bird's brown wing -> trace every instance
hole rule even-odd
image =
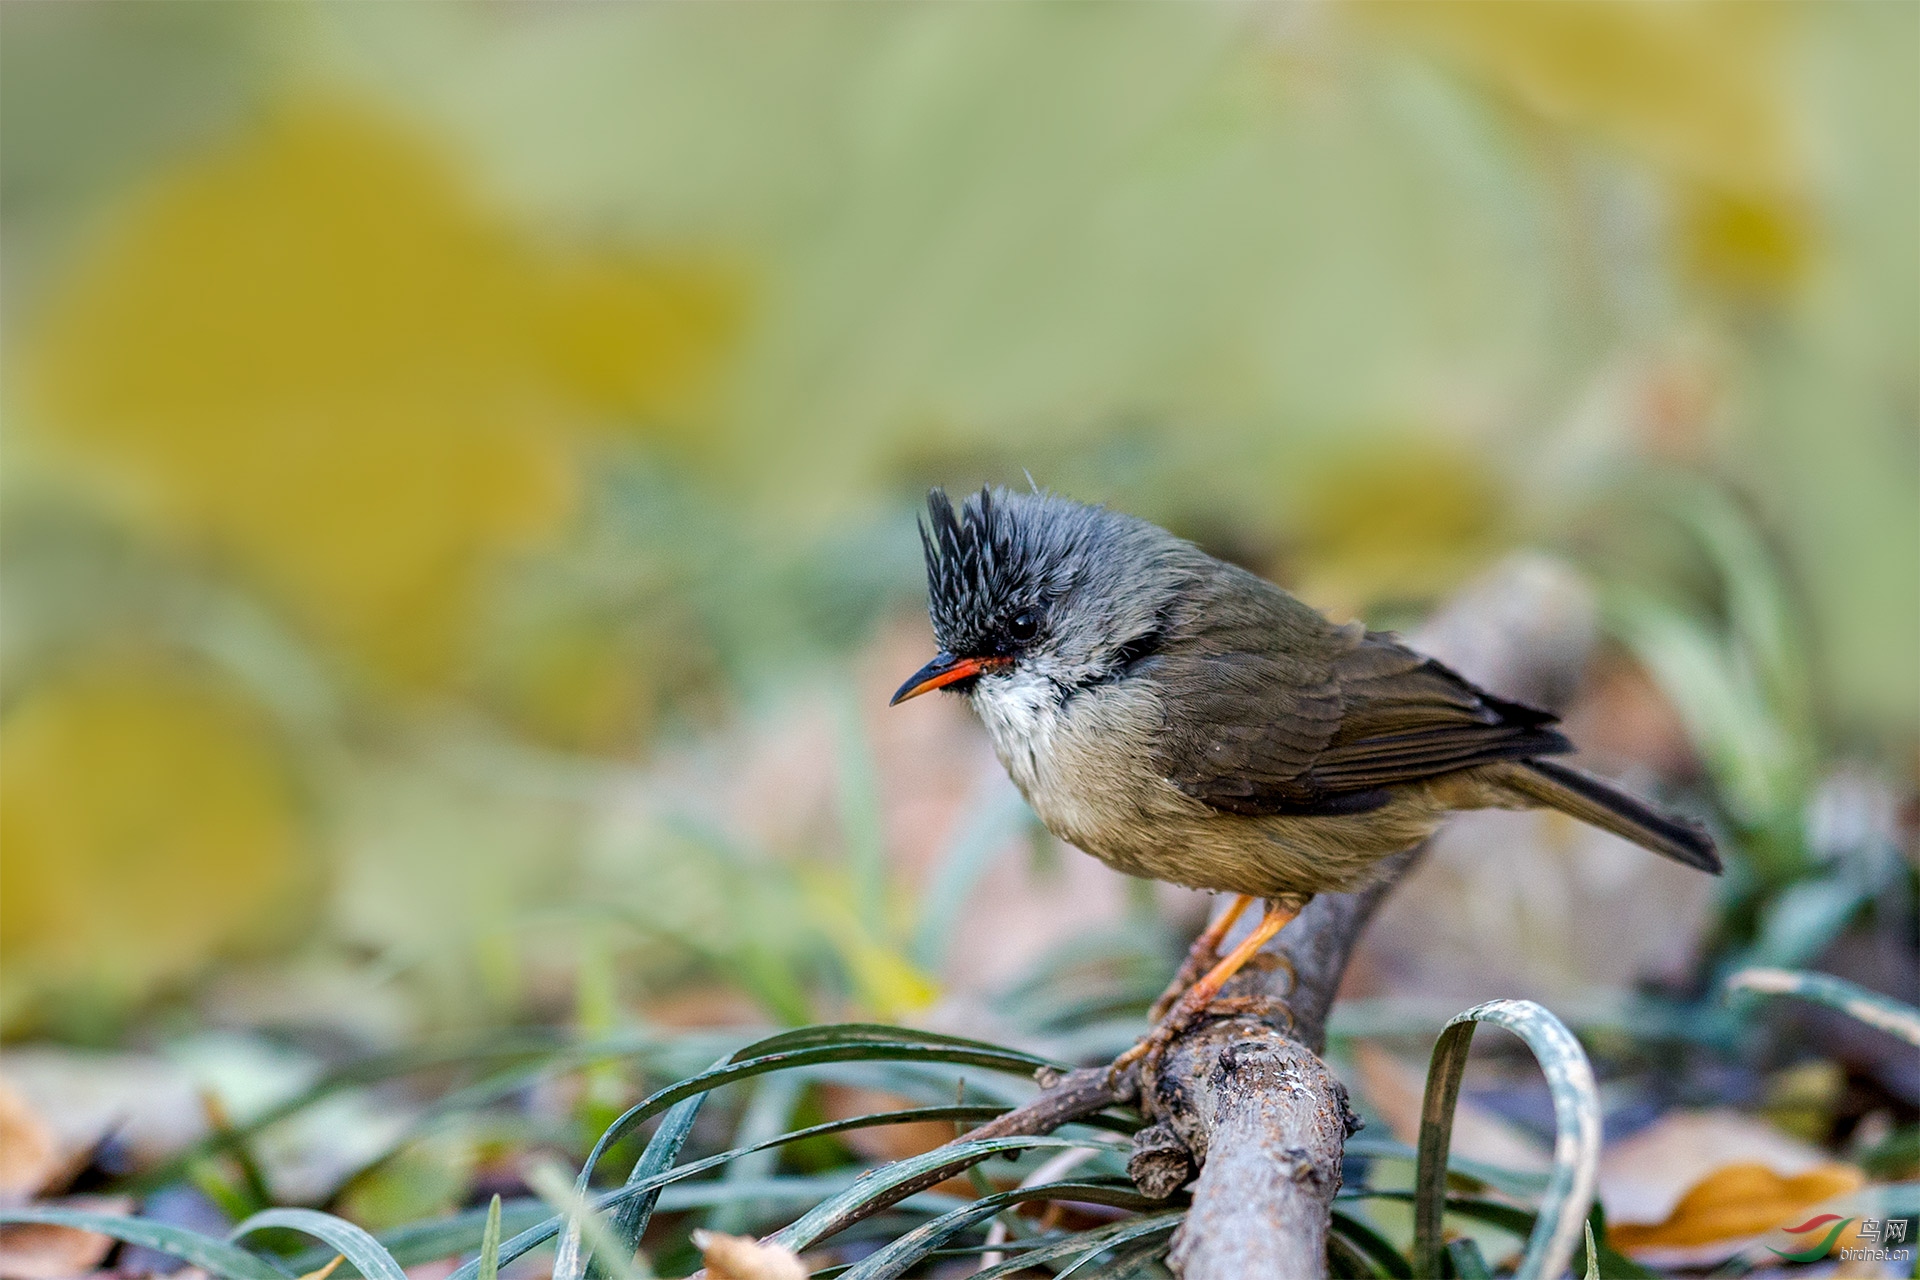
[[[1390,786],[1491,762],[1563,753],[1572,745],[1551,727],[1552,714],[1489,695],[1441,664],[1408,650],[1389,635],[1333,626],[1284,596],[1287,607],[1263,633],[1238,621],[1231,636],[1213,635],[1214,644],[1182,645],[1162,654],[1155,665],[1170,710],[1157,761],[1166,776],[1187,794],[1219,809],[1244,814],[1360,813],[1386,802]]]

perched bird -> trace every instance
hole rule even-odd
[[[1712,841],[1700,825],[1660,811],[1601,780],[1544,758],[1572,751],[1550,713],[1492,695],[1388,634],[1333,622],[1272,584],[1138,518],[1050,495],[985,488],[956,512],[941,489],[931,491],[922,534],[937,655],[895,693],[894,704],[942,687],[965,695],[984,724],[999,759],[1045,825],[1060,838],[1130,874],[1239,896],[1198,942],[1156,1013],[1160,1025],[1115,1066],[1160,1049],[1206,1010],[1224,982],[1321,891],[1353,891],[1374,879],[1384,858],[1418,844],[1454,809],[1550,807],[1708,873],[1721,871]],[[1255,897],[1269,904],[1259,927],[1229,955],[1212,963],[1225,932]]]

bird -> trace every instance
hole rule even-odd
[[[1552,808],[1688,866],[1718,875],[1722,864],[1705,827],[1550,758],[1575,750],[1550,712],[1488,692],[1389,633],[1335,622],[1277,586],[1143,519],[1037,489],[1028,493],[987,486],[955,507],[941,488],[930,490],[921,534],[936,655],[898,687],[890,706],[942,689],[964,696],[984,726],[996,756],[1042,823],[1057,837],[1130,875],[1234,895],[1228,907],[1196,940],[1174,981],[1152,1010],[1153,1030],[1112,1064],[1116,1072],[1145,1057],[1149,1069],[1171,1041],[1219,1005],[1220,988],[1319,893],[1358,890],[1380,878],[1384,861],[1426,839],[1452,811]],[[1235,921],[1258,899],[1267,903],[1258,925],[1225,956],[1217,952]]]

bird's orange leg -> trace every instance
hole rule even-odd
[[[1299,901],[1269,902],[1260,924],[1227,955],[1185,992],[1150,1034],[1114,1061],[1109,1071],[1113,1077],[1144,1057],[1150,1067],[1174,1039],[1194,1024],[1208,1009],[1224,985],[1276,935],[1298,915],[1304,904]]]
[[[1148,1016],[1150,1022],[1158,1023],[1175,1003],[1218,958],[1218,948],[1230,930],[1254,899],[1252,895],[1239,894],[1219,916],[1203,930],[1193,943],[1179,971],[1151,1007]]]

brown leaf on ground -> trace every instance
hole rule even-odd
[[[752,1238],[697,1229],[693,1234],[694,1245],[702,1250],[709,1280],[806,1280],[808,1269],[793,1252],[781,1246],[761,1244]]]
[[[1783,1177],[1759,1162],[1722,1166],[1690,1189],[1665,1221],[1652,1226],[1624,1222],[1609,1227],[1609,1242],[1623,1253],[1664,1266],[1702,1265],[1731,1255],[1753,1239],[1798,1219],[1826,1200],[1858,1190],[1867,1180],[1859,1170],[1840,1164],[1824,1164],[1796,1176]]]
[[[26,1100],[4,1080],[0,1078],[0,1199],[11,1202],[25,1199],[43,1190],[60,1165],[59,1143],[52,1129]]]
[[[1668,1112],[1653,1124],[1604,1148],[1599,1173],[1599,1194],[1611,1224],[1658,1224],[1676,1212],[1682,1197],[1718,1170],[1734,1165],[1758,1164],[1787,1179],[1809,1171],[1827,1161],[1822,1151],[1754,1117],[1729,1109]]]
[[[64,1280],[94,1271],[116,1243],[109,1236],[67,1227],[35,1223],[0,1226],[0,1280]],[[128,1197],[77,1197],[62,1201],[58,1207],[104,1213],[124,1213],[133,1206]]]

